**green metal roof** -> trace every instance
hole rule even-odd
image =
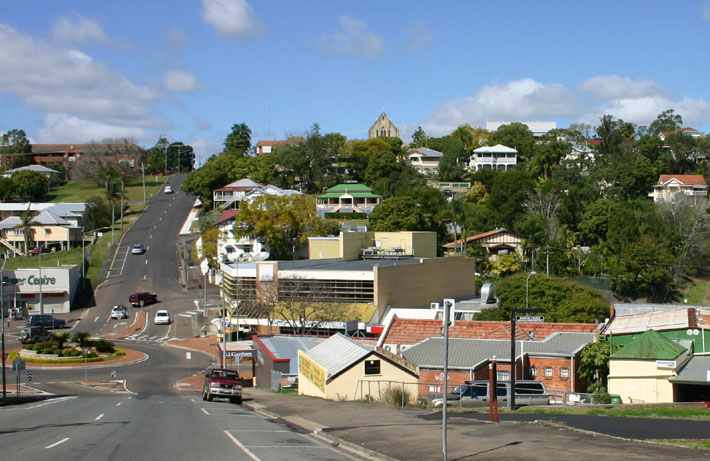
[[[670,340],[654,330],[648,330],[642,334],[626,346],[611,355],[611,358],[618,359],[657,360],[674,360],[682,353],[686,351],[686,348]]]
[[[327,189],[325,193],[317,196],[317,198],[337,198],[346,193],[357,198],[381,198],[382,196],[373,193],[370,187],[360,184],[355,183],[353,184],[340,184],[331,188]]]

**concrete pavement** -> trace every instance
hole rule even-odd
[[[248,387],[245,391],[245,405],[268,417],[280,419],[309,432],[315,432],[333,443],[358,449],[361,454],[377,459],[420,460],[443,460],[442,426],[441,418],[431,418],[432,411],[421,409],[399,409],[376,403],[360,402],[337,402],[290,394],[280,394]],[[581,460],[596,460],[601,458],[660,459],[710,459],[710,451],[698,451],[675,446],[627,440],[573,429],[547,422],[509,422],[493,423],[480,421],[452,412],[448,420],[447,442],[448,460],[522,459],[533,460],[568,459]],[[659,424],[660,420],[649,420],[649,424]]]

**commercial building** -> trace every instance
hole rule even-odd
[[[77,265],[63,265],[65,266],[40,267],[29,269],[4,270],[2,274],[3,289],[2,304],[6,310],[15,309],[32,313],[58,314],[70,312],[75,297],[78,291],[81,277],[81,267]]]

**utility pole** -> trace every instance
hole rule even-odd
[[[142,176],[143,190],[144,202],[144,206],[147,202],[146,191],[145,178],[144,165],[145,164],[141,163],[141,170]]]

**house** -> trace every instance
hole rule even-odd
[[[556,122],[550,122],[530,121],[526,122],[522,121],[518,122],[494,121],[487,121],[485,127],[487,131],[497,131],[497,129],[504,125],[507,125],[513,123],[521,123],[527,126],[532,133],[534,137],[538,138],[543,136],[552,130],[556,129]]]
[[[435,150],[424,147],[412,148],[405,153],[405,163],[416,168],[421,174],[437,174],[440,161],[444,154]]]
[[[213,190],[213,208],[238,208],[238,202],[244,200],[247,194],[255,189],[263,187],[265,185],[246,178],[244,178],[220,188]]]
[[[701,201],[707,200],[707,184],[703,175],[674,175],[666,174],[660,176],[658,183],[652,186],[652,192],[647,195],[652,198],[656,202],[660,202],[671,201],[677,198],[679,194],[683,194],[689,198],[690,203],[694,205]]]
[[[382,200],[382,196],[372,192],[372,189],[364,185],[355,183],[342,184],[329,188],[324,193],[317,196],[316,210],[318,217],[325,217],[326,213],[331,213],[335,212],[344,213],[362,213],[369,214]]]
[[[327,339],[323,337],[293,335],[254,335],[252,339],[254,348],[257,352],[256,381],[256,386],[264,389],[278,390],[279,386],[287,387],[296,383],[298,375],[298,351],[307,352]]]
[[[404,359],[381,349],[375,349],[372,344],[361,343],[339,333],[307,351],[298,351],[298,394],[312,396],[332,400],[358,400],[370,398],[382,400],[387,390],[394,386],[407,392],[413,400],[418,397],[418,374],[416,366]]]
[[[617,315],[609,321],[602,331],[602,335],[607,337],[607,341],[625,346],[634,341],[648,330],[652,330],[670,340],[690,343],[691,352],[698,353],[710,352],[710,331],[706,331],[706,326],[710,329],[710,309],[684,306],[673,306],[673,309],[642,312],[625,315]]]
[[[521,257],[523,256],[522,237],[512,232],[505,229],[496,229],[494,230],[478,234],[452,242],[444,244],[443,248],[453,251],[456,251],[464,246],[471,246],[480,245],[484,251],[484,259],[495,260],[498,255],[509,254],[517,254]]]
[[[473,172],[485,169],[489,169],[501,171],[507,171],[515,168],[517,161],[517,150],[500,144],[493,146],[485,146],[475,149],[473,154],[470,158],[469,163],[469,167]]]
[[[295,195],[302,195],[301,192],[291,189],[282,189],[274,185],[269,184],[264,186],[255,188],[250,191],[246,193],[243,200],[252,203],[259,197],[267,195],[285,196],[288,197]]]
[[[309,246],[309,259],[319,259],[340,258],[346,261],[362,259],[375,259],[413,257],[436,258],[436,233],[428,231],[379,232],[340,232],[339,236],[317,237],[308,238]]]
[[[690,359],[691,355],[686,345],[675,342],[665,337],[654,330],[648,330],[621,349],[611,354],[609,363],[608,390],[609,394],[619,394],[623,403],[665,403],[674,401],[674,392],[673,385],[669,380],[677,375],[677,371]]]
[[[444,298],[468,298],[475,295],[475,262],[468,258],[404,258],[397,259],[373,259],[346,261],[339,259],[326,259],[283,261],[220,262],[221,293],[226,303],[231,304],[244,300],[273,303],[282,301],[289,302],[334,303],[358,312],[360,321],[378,322],[388,307],[425,307]]]
[[[30,166],[25,166],[8,170],[2,173],[2,177],[10,178],[16,173],[22,171],[34,171],[39,173],[43,175],[48,179],[50,183],[55,182],[59,173],[56,170],[39,165],[28,165]]]
[[[286,140],[275,140],[273,141],[258,141],[256,147],[256,152],[257,156],[265,154],[272,153],[276,147],[281,145],[285,145],[290,142]]]
[[[432,187],[438,189],[444,193],[447,197],[452,198],[456,195],[465,195],[471,187],[471,182],[447,182],[439,181],[427,180],[427,186]]]
[[[399,355],[408,349],[430,337],[441,336],[442,319],[404,318],[393,316],[390,322],[385,323],[385,329],[378,340],[377,345]],[[449,329],[449,338],[484,339],[490,340],[497,339],[510,341],[511,331],[511,325],[509,321],[457,321]],[[598,328],[597,324],[537,322],[521,322],[516,325],[516,340],[543,340],[557,333],[594,333]]]
[[[390,118],[383,111],[376,121],[373,124],[368,131],[368,139],[372,139],[378,137],[399,137],[399,131]]]
[[[669,137],[673,135],[678,135],[678,134],[690,136],[694,138],[702,138],[704,137],[703,133],[693,128],[689,127],[680,128],[669,132],[663,132],[659,134],[659,138],[664,141]]]
[[[85,203],[32,203],[28,204],[12,203],[2,203],[0,207],[0,244],[4,246],[2,252],[9,250],[14,254],[24,255],[28,250],[45,245],[61,250],[66,250],[81,245],[83,230],[83,214],[85,210]],[[28,223],[31,230],[30,247],[26,248],[25,227],[22,217],[20,217],[29,210],[32,217]]]
[[[557,332],[541,340],[524,340],[515,342],[515,367],[516,379],[532,379],[544,382],[548,391],[556,391],[563,395],[567,393],[585,392],[587,383],[578,377],[579,353],[589,343],[594,342],[596,337],[594,333],[581,333]],[[511,339],[480,339],[450,338],[448,346],[448,382],[454,388],[470,380],[487,380],[489,376],[489,364],[495,359],[497,363],[497,379],[503,381],[510,380],[511,360]],[[442,392],[443,379],[445,339],[439,334],[422,341],[405,350],[401,355],[419,368],[419,395],[430,395]]]

